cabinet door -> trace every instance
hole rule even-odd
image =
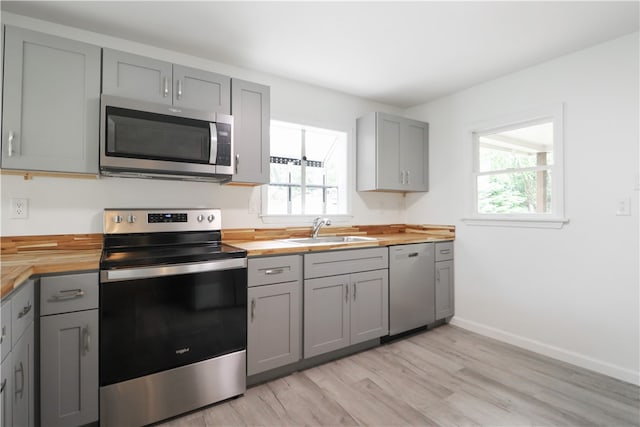
[[[203,70],[196,69],[178,65],[173,65],[173,106],[226,114],[231,114],[230,101],[230,77]]]
[[[12,353],[13,369],[11,373],[13,376],[13,395],[12,410],[13,426],[30,427],[34,426],[34,331],[33,322],[13,348]]]
[[[13,372],[12,355],[10,351],[9,353],[0,365],[0,427],[10,427],[12,424],[12,414],[13,392]]]
[[[7,25],[5,34],[4,91],[2,138],[2,168],[87,173],[98,173],[99,106],[100,86],[100,48],[75,41],[13,27]]]
[[[388,282],[388,269],[351,274],[352,297],[350,311],[350,339],[351,344],[355,344],[380,337],[389,334],[388,323],[389,319],[388,312],[388,297],[389,293]]]
[[[232,178],[232,182],[258,184],[265,184],[269,182],[270,174],[270,87],[236,79],[232,79],[231,105],[234,122],[235,173]]]
[[[304,357],[308,358],[348,346],[350,342],[349,305],[350,275],[345,275],[335,276],[305,280],[304,285]]]
[[[401,129],[403,124],[402,118],[382,113],[377,113],[376,127],[377,141],[377,189],[382,190],[404,190],[404,182],[403,169],[401,169],[400,147],[402,135]]]
[[[435,262],[436,277],[435,298],[436,320],[446,318],[454,315],[454,279],[453,260]]]
[[[172,64],[167,62],[128,53],[104,48],[103,53],[102,78],[102,93],[163,104],[171,105],[173,97],[172,85]]]
[[[98,309],[43,317],[40,321],[41,332],[40,337],[41,348],[47,350],[42,353],[40,362],[41,376],[41,426],[52,426],[82,425],[98,420],[98,329]]]
[[[247,374],[251,375],[298,361],[301,355],[301,281],[292,282],[248,288],[248,304],[247,355],[248,359]]]
[[[408,191],[428,191],[428,124],[414,120],[404,119],[402,130],[401,161],[401,168],[404,172],[404,183],[403,187]]]

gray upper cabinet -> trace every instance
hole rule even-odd
[[[230,77],[203,70],[195,69],[142,56],[105,48],[103,52],[103,70],[102,93],[157,103],[226,114],[230,114]]]
[[[42,426],[80,426],[97,421],[99,413],[98,406],[99,399],[98,366],[99,323],[98,304],[98,276],[96,272],[44,277],[40,279],[41,284],[40,301],[41,312],[40,325],[40,349],[47,349],[41,353],[40,364],[40,420]]]
[[[3,117],[2,130],[2,168],[13,169],[84,173],[98,173],[99,106],[100,86],[100,47],[6,25],[4,55]]]
[[[386,191],[419,192],[428,191],[428,124],[413,120],[384,113],[374,112],[357,119],[357,191]]]
[[[234,119],[234,146],[236,158],[235,165],[236,169],[231,182],[235,183],[258,184],[265,184],[269,182],[270,174],[270,87],[238,79],[231,79],[231,108]]]

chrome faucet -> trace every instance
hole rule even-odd
[[[327,218],[316,217],[313,222],[313,227],[312,231],[311,238],[316,239],[319,231],[322,226],[327,225],[327,226],[331,225],[331,219]]]

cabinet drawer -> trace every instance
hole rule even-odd
[[[97,272],[89,272],[91,273],[74,274],[58,276],[44,277],[40,278],[40,305],[41,315],[48,315],[69,312],[98,308],[98,285],[99,281]]]
[[[388,268],[388,250],[385,246],[380,248],[360,249],[327,252],[304,255],[304,275],[305,279],[310,278],[331,276],[350,273]]]
[[[15,345],[23,333],[34,320],[34,311],[35,307],[34,302],[34,284],[32,279],[23,284],[15,295],[11,297],[11,333],[12,345]]]
[[[435,245],[435,260],[436,262],[440,261],[451,260],[453,259],[453,242],[437,242]]]
[[[0,346],[1,358],[0,360],[4,360],[6,356],[10,351],[12,346],[11,335],[11,302],[12,301],[8,300],[4,301],[0,307],[0,315],[1,319],[0,328]]]
[[[250,258],[248,261],[248,287],[268,284],[281,283],[299,280],[301,279],[301,266],[302,264],[300,255],[291,255],[287,256],[283,256],[259,258]]]

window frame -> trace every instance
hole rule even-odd
[[[323,127],[322,125],[314,125],[303,123],[296,123],[272,118],[271,122],[276,122],[297,127],[304,130],[313,129],[344,133],[346,140],[346,154],[347,174],[345,180],[345,187],[344,192],[346,199],[346,213],[340,214],[323,213],[313,214],[268,214],[268,192],[271,182],[261,186],[261,210],[260,217],[263,223],[285,224],[298,225],[309,225],[317,216],[330,217],[334,223],[347,222],[353,220],[352,209],[352,193],[350,189],[355,179],[352,172],[353,168],[349,167],[354,160],[352,131],[334,128]],[[298,186],[303,192],[307,186],[304,173],[301,170],[301,185]],[[303,143],[302,156],[304,156],[305,147]],[[302,138],[305,139],[305,132],[302,132]],[[271,167],[271,161],[269,161],[269,167]]]
[[[471,175],[471,204],[469,217],[462,220],[467,224],[472,225],[548,228],[560,228],[569,220],[565,217],[564,202],[564,156],[563,103],[553,105],[525,111],[477,124],[470,129],[469,134],[473,148]],[[514,169],[514,172],[536,170],[549,170],[552,176],[551,187],[551,211],[547,213],[506,213],[502,214],[488,213],[479,213],[478,208],[478,177],[501,173],[509,173],[504,171],[480,171],[480,137],[490,134],[503,132],[543,123],[549,121],[553,122],[553,164],[541,167]]]

